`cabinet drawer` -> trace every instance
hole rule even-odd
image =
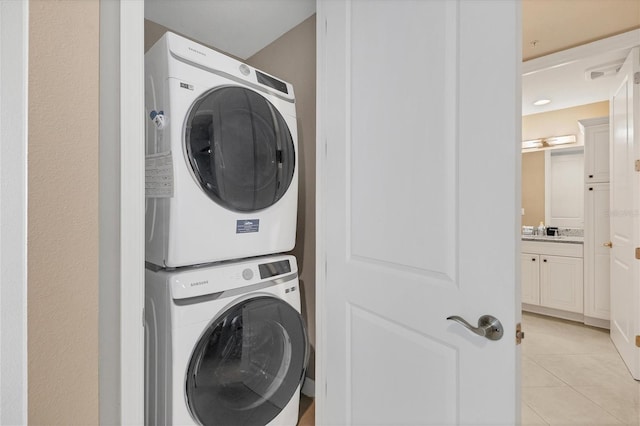
[[[561,256],[576,257],[583,258],[583,244],[566,243],[531,241],[522,241],[521,246],[521,252],[525,253],[542,254],[556,256]]]

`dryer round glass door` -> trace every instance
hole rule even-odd
[[[273,104],[256,92],[242,87],[228,86],[210,90],[197,99],[191,108],[185,123],[185,151],[194,177],[206,194],[219,205],[234,211],[247,212],[264,209],[276,203],[286,192],[294,176],[295,154],[293,139],[285,120]]]
[[[201,425],[266,425],[284,409],[294,395],[304,376],[308,355],[308,340],[303,321],[299,313],[284,301],[271,297],[257,297],[242,302],[230,308],[210,324],[198,342],[193,352],[187,369],[186,384],[187,401],[191,415]]]

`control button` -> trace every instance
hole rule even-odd
[[[246,76],[249,75],[250,71],[250,69],[247,65],[243,64],[241,64],[239,68],[240,72],[244,75]]]
[[[247,268],[243,270],[242,275],[245,280],[250,280],[252,279],[254,274],[252,270]]]

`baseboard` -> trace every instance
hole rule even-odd
[[[551,316],[567,320],[579,322],[584,323],[584,315],[579,313],[570,312],[556,309],[522,303],[522,310],[528,312],[549,316]]]
[[[610,329],[610,322],[611,321],[598,318],[596,318],[585,316],[584,319],[584,324],[587,325],[600,328],[609,329]]]
[[[301,391],[303,395],[313,398],[315,398],[315,381],[309,377],[305,377]]]

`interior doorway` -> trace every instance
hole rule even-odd
[[[594,315],[587,305],[588,298],[593,297],[585,283],[584,307],[580,299],[580,309],[571,312],[553,309],[553,304],[540,298],[544,290],[538,287],[538,299],[524,298],[532,293],[532,271],[544,271],[543,259],[552,262],[541,255],[532,255],[530,243],[523,242],[522,267],[523,309],[539,313],[523,315],[523,325],[528,328],[530,340],[523,343],[523,424],[541,424],[559,422],[571,424],[571,419],[554,418],[553,405],[554,398],[570,401],[564,408],[567,412],[576,411],[572,421],[582,424],[587,420],[579,420],[584,413],[591,412],[592,419],[600,415],[603,421],[637,421],[639,413],[637,398],[627,398],[623,395],[638,395],[640,383],[635,382],[609,339],[608,322],[600,314]],[[598,98],[592,98],[592,103],[534,113],[535,107],[522,105],[529,113],[523,117],[523,141],[528,141],[528,147],[540,142],[539,148],[523,149],[523,225],[529,226],[522,233],[535,229],[540,221],[549,226],[548,208],[535,209],[537,203],[545,203],[544,190],[545,173],[550,173],[548,166],[549,150],[558,148],[546,144],[545,139],[572,133],[576,134],[576,149],[585,149],[585,126],[593,125],[608,126],[609,109],[608,92]],[[582,68],[582,84],[589,81],[603,66],[603,61],[614,70],[619,67],[630,49],[638,43],[638,30],[625,34],[629,37],[625,43],[623,35],[602,42],[603,50],[599,50],[599,42],[551,55],[525,63],[523,91],[528,81],[534,86],[544,87],[543,78],[545,66],[549,71],[555,62],[555,71],[570,67]],[[584,182],[585,200],[590,191],[598,190],[600,184],[593,173],[587,173],[588,164],[578,178]],[[617,83],[614,79],[598,74],[599,82],[610,92]],[[583,365],[580,381],[564,373],[577,365]],[[535,182],[537,178],[542,196],[535,196]],[[587,233],[592,225],[588,221],[579,227]],[[585,275],[590,261],[585,251],[584,257]],[[588,360],[595,368],[587,368],[581,363]],[[535,276],[540,286],[544,286],[543,277]],[[533,69],[536,62],[543,65],[541,70]],[[572,339],[579,335],[585,338],[579,342]],[[553,86],[562,82],[556,75]],[[542,155],[547,152],[547,169]],[[564,372],[559,369],[564,362],[567,366]],[[570,408],[573,402],[582,409]],[[530,87],[528,101],[533,101]],[[594,249],[585,243],[584,250]],[[553,317],[570,318],[571,322]],[[599,326],[603,328],[586,326],[582,323]],[[537,155],[540,159],[535,172]],[[564,335],[562,343],[558,340]],[[608,182],[608,177],[601,182]]]

